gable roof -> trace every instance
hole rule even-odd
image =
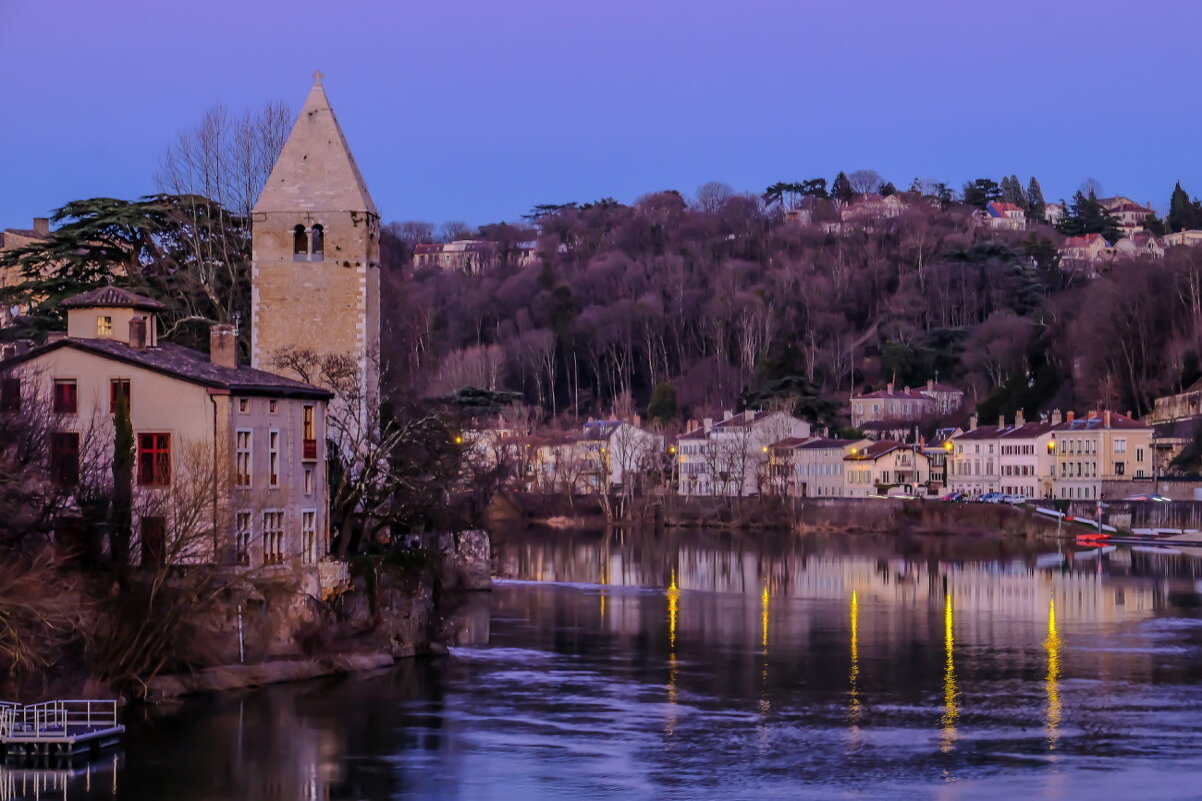
[[[254,207],[255,213],[303,211],[359,211],[379,216],[318,76],[315,81],[292,128],[288,138]]]
[[[166,306],[156,300],[143,296],[122,288],[110,285],[102,287],[67,298],[58,305],[64,308],[109,307],[116,308],[132,308],[141,310],[156,311],[164,310]]]
[[[76,338],[64,338],[0,362],[0,370],[7,369],[58,349],[71,348],[139,367],[213,389],[223,389],[238,395],[268,395],[328,400],[333,398],[333,393],[321,388],[272,373],[248,367],[227,367],[213,363],[206,353],[171,343],[161,343],[157,346],[138,349],[120,341]]]

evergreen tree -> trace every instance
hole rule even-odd
[[[675,421],[678,413],[676,393],[675,387],[670,382],[659,382],[654,389],[647,408],[648,417],[652,420],[663,423],[669,423]]]
[[[989,202],[999,200],[1002,194],[1001,188],[997,182],[987,178],[981,178],[965,184],[963,191],[964,204],[981,209],[985,208]]]
[[[845,173],[840,171],[835,178],[831,190],[831,195],[833,199],[848,203],[855,199],[856,193],[852,187],[850,182]]]
[[[895,186],[892,182],[886,181],[879,187],[879,193],[883,198],[891,195],[897,194],[897,190]]]
[[[113,474],[113,496],[110,520],[110,550],[113,560],[119,564],[129,563],[132,524],[132,495],[134,464],[134,439],[127,395],[118,386],[115,392]]]
[[[1057,226],[1061,233],[1071,236],[1080,236],[1099,232],[1107,241],[1114,243],[1122,236],[1115,217],[1099,203],[1093,190],[1087,196],[1078,190],[1069,206],[1065,217]]]
[[[1040,185],[1035,177],[1031,177],[1026,191],[1027,203],[1027,213],[1029,218],[1036,220],[1041,220],[1045,219],[1046,209],[1046,205]]]
[[[1202,205],[1197,200],[1192,200],[1181,186],[1180,182],[1177,182],[1173,191],[1170,202],[1170,210],[1166,221],[1167,229],[1171,232],[1193,229],[1202,226]]]
[[[1017,176],[1012,175],[1003,179],[1001,199],[1006,202],[1025,209],[1027,206],[1027,199]]]

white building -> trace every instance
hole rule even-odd
[[[716,423],[708,419],[679,438],[677,449],[677,483],[679,495],[751,496],[759,494],[767,481],[767,465],[770,446],[789,437],[805,439],[810,437],[810,424],[782,412],[749,411],[736,414],[726,413],[723,420]]]

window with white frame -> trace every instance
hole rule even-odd
[[[316,510],[309,509],[301,511],[301,527],[302,559],[304,563],[311,564],[317,561],[316,520]]]
[[[280,476],[279,472],[280,464],[280,456],[279,443],[280,435],[278,430],[271,430],[269,433],[268,452],[269,480],[269,486],[273,488],[278,488],[280,481]]]
[[[281,564],[284,559],[284,511],[268,511],[263,513],[263,529],[262,533],[263,545],[263,563],[266,565]]]
[[[304,482],[303,486],[305,495],[312,495],[314,491],[314,470],[311,466],[304,469]]]
[[[1114,441],[1114,453],[1119,454],[1125,454],[1127,450],[1127,442],[1125,438],[1116,438]]]
[[[240,565],[249,565],[249,558],[250,542],[252,534],[252,516],[250,511],[240,511],[236,513],[235,520],[234,561]]]
[[[235,486],[245,488],[251,486],[252,452],[252,432],[248,430],[237,430],[235,434]]]

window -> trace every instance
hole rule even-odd
[[[245,398],[240,398],[238,401],[238,408],[240,413],[247,413],[249,410],[249,399]]]
[[[75,379],[56,379],[54,383],[53,398],[53,411],[57,414],[77,414],[77,385]]]
[[[279,486],[279,432],[275,430],[269,431],[269,485],[274,488]]]
[[[166,526],[164,517],[141,517],[141,565],[146,566],[160,566],[164,564],[166,553]]]
[[[297,224],[293,230],[293,249],[294,257],[299,256],[307,257],[309,251],[308,238],[304,225]]]
[[[1114,466],[1115,470],[1114,471],[1115,475],[1121,476],[1125,474],[1125,462],[1115,462]]]
[[[0,380],[0,412],[19,412],[21,407],[21,382],[20,378],[14,377],[6,377]]]
[[[269,400],[269,413],[276,413],[278,408],[278,401],[274,400]]]
[[[268,565],[279,564],[283,562],[283,529],[284,513],[280,511],[263,512],[263,564]]]
[[[51,475],[60,487],[72,487],[78,483],[79,471],[79,434],[74,432],[56,432],[51,435]]]
[[[235,486],[244,488],[251,486],[252,452],[252,432],[248,430],[238,430],[236,434],[235,451]]]
[[[118,393],[123,396],[127,412],[132,410],[132,406],[131,383],[130,379],[112,379],[110,382],[110,413],[117,414]]]
[[[171,472],[170,445],[170,433],[143,433],[138,435],[138,483],[142,485],[157,486],[165,486],[170,484]]]
[[[252,517],[250,511],[240,511],[236,513],[235,523],[234,562],[240,565],[249,565],[249,549],[252,532]]]
[[[1136,462],[1144,462],[1144,448],[1136,448]]]
[[[316,522],[316,510],[302,510],[301,518],[302,561],[308,565],[317,561]]]
[[[1125,439],[1116,438],[1114,441],[1114,453],[1118,454],[1123,453],[1125,454],[1127,450],[1127,443]]]
[[[314,490],[314,471],[312,467],[306,467],[304,470],[304,494],[308,495],[312,495]]]
[[[312,256],[312,260],[322,260],[324,252],[324,230],[322,225],[313,225],[311,235],[311,243],[310,252]]]
[[[112,336],[113,327],[111,316],[98,316],[96,320],[96,333],[98,338],[108,338]]]
[[[303,443],[302,458],[305,460],[317,460],[317,445],[315,429],[315,407],[312,405],[304,405],[303,410],[302,424],[303,430]]]

